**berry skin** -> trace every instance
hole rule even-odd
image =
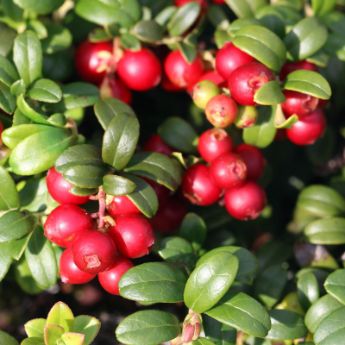
[[[220,5],[225,3],[225,0],[211,0],[214,2],[212,3],[219,4]]]
[[[131,104],[132,100],[132,93],[127,87],[119,78],[115,78],[114,76],[105,77],[100,89],[100,93],[102,98],[115,98],[120,100],[125,103],[130,104]]]
[[[72,204],[65,204],[59,206],[52,211],[49,215],[44,225],[44,233],[47,238],[52,242],[62,247],[69,247],[76,238],[92,228],[92,218],[84,210],[77,206]]]
[[[222,94],[214,97],[207,103],[205,111],[208,121],[215,127],[221,128],[225,128],[231,125],[236,119],[238,113],[238,109],[237,105],[232,98],[226,95]]]
[[[126,50],[123,56],[119,62],[117,68],[117,72],[120,77],[127,87],[133,90],[140,91],[145,91],[153,88],[158,85],[161,79],[162,71],[160,62],[156,55],[150,50],[145,48],[140,49],[142,50],[136,51]]]
[[[241,186],[226,191],[225,196],[225,206],[227,211],[230,215],[236,219],[241,220],[253,220],[259,217],[266,204],[266,196],[265,192],[262,187],[254,182],[248,182]]]
[[[78,73],[81,78],[86,81],[96,84],[100,84],[106,75],[107,71],[111,64],[113,60],[112,56],[113,52],[113,47],[111,42],[99,42],[95,43],[87,41],[85,41],[77,47],[75,54],[75,66]]]
[[[227,189],[231,188],[236,187],[243,184],[247,177],[247,168],[243,160],[238,155],[231,153],[227,153],[223,155],[212,161],[210,168],[211,175],[218,186],[223,189]]]
[[[246,165],[247,169],[247,178],[251,180],[258,180],[262,176],[265,166],[265,160],[263,155],[261,151],[257,147],[245,144],[242,144],[235,148],[235,152],[239,155]]]
[[[232,98],[238,103],[242,105],[255,105],[254,96],[257,90],[261,87],[266,83],[275,79],[274,74],[267,67],[262,64],[258,62],[252,62],[236,69],[231,75],[228,81],[231,94]]]
[[[154,134],[145,142],[143,147],[143,151],[156,152],[169,156],[173,153],[173,149],[168,145],[164,142],[160,136],[156,134]]]
[[[216,55],[216,69],[223,78],[228,79],[232,73],[238,68],[249,63],[254,61],[254,58],[241,50],[231,43],[227,43],[220,49],[219,49]]]
[[[136,214],[140,214],[141,212],[140,211],[134,203],[126,196],[115,196],[111,202],[107,207],[107,209],[110,215],[115,218],[118,216],[123,215]]]
[[[115,295],[119,295],[119,282],[122,277],[129,269],[133,267],[133,263],[129,260],[125,258],[118,258],[115,264],[109,269],[98,274],[98,279],[101,286],[109,293]]]
[[[162,206],[168,199],[171,193],[172,192],[165,187],[161,185],[150,179],[144,179],[154,190],[157,196],[159,203],[160,206]]]
[[[88,273],[79,269],[75,263],[73,257],[73,253],[71,248],[69,248],[64,251],[60,257],[60,277],[62,282],[68,284],[84,284],[92,280],[96,275]]]
[[[185,59],[180,51],[176,50],[169,53],[165,60],[164,64],[164,68],[166,75],[171,82],[175,85],[180,88],[187,88],[188,86],[192,86],[199,80],[202,75],[204,71],[203,63],[200,57],[196,57],[192,63],[190,63]]]
[[[284,81],[287,76],[287,75],[294,71],[299,70],[303,70],[318,71],[318,69],[316,65],[307,61],[303,60],[303,61],[285,63],[281,70],[280,75],[280,79]]]
[[[118,252],[114,242],[109,235],[96,230],[90,230],[79,237],[73,242],[72,247],[73,255],[75,263],[81,270],[92,274],[96,274],[105,270],[112,266],[116,261]]]
[[[201,206],[206,206],[211,205],[218,201],[220,197],[221,193],[221,189],[216,184],[211,176],[209,168],[205,165],[201,164],[196,164],[187,169],[184,175],[183,179],[182,186],[183,195],[193,204]]]
[[[49,194],[53,197],[53,199],[62,204],[84,204],[89,201],[89,196],[81,196],[75,195],[70,192],[72,185],[67,181],[63,177],[59,172],[58,173],[54,167],[49,169],[46,178],[46,182]]]
[[[194,85],[192,93],[192,97],[195,104],[195,105],[201,109],[205,109],[206,106],[209,101],[220,93],[220,90],[218,86],[214,83],[210,81],[204,80],[205,81],[201,81]]]
[[[323,111],[318,108],[317,110],[305,116],[295,123],[288,129],[286,131],[287,136],[289,140],[293,143],[297,145],[310,145],[314,143],[318,139],[322,136],[326,127],[326,120]]]
[[[293,91],[288,90],[283,92],[286,98],[284,102],[281,105],[285,115],[288,116],[295,114],[301,117],[306,115],[313,111],[317,108],[318,104],[318,99],[312,96],[305,94]]]
[[[202,133],[203,134],[199,137],[198,146],[198,150],[202,158],[207,162],[211,162],[220,156],[231,151],[233,146],[232,140],[225,130],[217,128],[213,128],[206,131]]]
[[[138,215],[129,215],[127,216],[122,216],[117,218],[115,226],[110,229],[110,234],[116,242],[118,248],[122,255],[128,258],[138,258],[149,254],[150,248],[154,244],[155,240],[151,224],[149,222],[145,217]]]
[[[200,4],[200,6],[204,7],[202,8],[207,8],[207,1],[205,0],[174,0],[175,6],[179,7],[183,6],[188,3],[195,2]]]
[[[235,123],[236,127],[241,128],[247,128],[253,126],[256,122],[258,116],[258,112],[256,107],[254,106],[240,106],[239,109],[237,117]]]
[[[210,81],[214,83],[218,86],[223,86],[224,82],[225,84],[225,79],[215,70],[205,72],[200,78],[198,82],[206,80]]]

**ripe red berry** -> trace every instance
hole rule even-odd
[[[220,5],[225,3],[225,0],[211,0],[214,2],[212,3],[219,4]]]
[[[52,211],[49,215],[44,225],[44,233],[47,238],[54,243],[62,247],[66,247],[70,246],[75,239],[86,231],[92,229],[92,219],[86,212],[86,211],[75,205],[71,204],[65,204],[59,206]]]
[[[109,293],[115,295],[119,295],[119,282],[122,277],[129,269],[133,267],[133,263],[129,260],[125,258],[118,258],[115,264],[109,269],[98,274],[98,279],[101,286]]]
[[[90,230],[77,238],[73,243],[71,248],[72,248],[74,260],[79,269],[89,273],[96,274],[105,270],[112,266],[116,261],[118,252],[114,242],[109,235],[96,230]]]
[[[145,179],[145,180],[154,190],[157,196],[159,203],[160,206],[166,202],[166,201],[169,197],[171,193],[172,192],[165,187],[161,185],[150,179]]]
[[[111,64],[113,60],[112,56],[113,52],[113,47],[111,42],[99,42],[95,43],[87,41],[85,41],[77,47],[75,54],[75,66],[78,73],[81,78],[86,81],[96,84],[100,84],[105,76],[107,71]]]
[[[233,146],[232,140],[225,130],[217,128],[213,128],[203,132],[199,138],[198,145],[198,150],[202,158],[207,162],[211,162],[220,156],[231,151]]]
[[[126,196],[115,196],[107,207],[107,209],[109,213],[112,217],[116,217],[122,215],[136,214],[140,214],[141,212],[140,211],[134,203]]]
[[[261,87],[266,83],[275,79],[274,74],[267,67],[262,64],[258,62],[252,62],[236,69],[231,75],[228,81],[231,94],[235,101],[242,105],[255,105],[254,96],[257,90]]]
[[[130,104],[132,101],[132,94],[131,92],[123,82],[118,78],[112,75],[105,78],[102,84],[100,89],[101,97],[104,98],[115,98],[120,100],[125,103]]]
[[[223,189],[227,189],[238,186],[244,183],[247,177],[247,168],[244,162],[240,157],[241,156],[231,153],[227,153],[220,156],[211,163],[210,170],[212,176],[214,180],[219,187]]]
[[[254,58],[241,50],[231,43],[226,43],[222,48],[217,51],[216,56],[216,69],[223,78],[228,79],[232,73],[234,71],[241,66],[245,65],[255,60]]]
[[[83,284],[88,282],[92,280],[95,276],[95,275],[83,271],[78,268],[74,261],[72,249],[70,247],[64,251],[60,257],[60,277],[62,282],[68,284]]]
[[[61,204],[85,204],[89,200],[89,196],[81,196],[75,195],[70,192],[72,185],[67,181],[63,177],[59,172],[58,173],[54,167],[49,169],[46,178],[46,182],[49,193],[55,200]]]
[[[210,170],[206,165],[200,164],[196,164],[187,169],[184,175],[183,179],[182,186],[183,195],[193,204],[201,206],[207,206],[213,204],[219,200],[221,193],[221,189],[217,185],[211,176]]]
[[[214,126],[220,128],[225,128],[231,125],[236,119],[238,113],[238,109],[237,105],[232,98],[224,94],[222,94],[214,97],[207,103],[205,111],[208,121]]]
[[[318,139],[322,136],[326,127],[326,120],[323,111],[318,109],[313,112],[303,117],[295,123],[288,129],[286,131],[287,136],[290,141],[297,145],[310,145],[314,143]]]
[[[138,91],[143,91],[151,89],[158,85],[161,79],[162,74],[160,61],[157,57],[151,50],[144,48],[140,49],[142,50],[136,51],[126,50],[123,56],[119,62],[117,68],[117,72],[128,88]]]
[[[280,79],[283,80],[285,79],[287,75],[294,71],[299,70],[304,70],[317,71],[318,69],[316,65],[307,61],[303,60],[304,61],[291,62],[285,63],[282,68],[280,74]]]
[[[153,134],[144,144],[143,149],[144,151],[155,152],[161,153],[169,156],[173,153],[173,149],[163,141],[161,137],[157,134]]]
[[[219,86],[221,86],[225,83],[225,79],[215,70],[211,70],[206,72],[200,77],[199,82],[202,81],[207,80],[212,82]]]
[[[164,65],[165,72],[169,80],[175,85],[181,88],[185,88],[189,86],[193,86],[201,77],[204,71],[203,63],[200,57],[196,57],[191,64],[185,59],[180,51],[176,50],[169,53],[165,60]]]
[[[281,105],[285,115],[290,116],[295,114],[301,117],[313,111],[317,108],[318,104],[318,99],[312,96],[298,92],[286,90],[284,94],[286,98],[284,102]]]
[[[116,242],[118,248],[122,255],[129,258],[138,258],[148,254],[152,245],[154,244],[155,240],[151,224],[149,222],[145,217],[138,215],[129,215],[127,216],[122,216],[117,218],[115,226],[111,228],[110,233]]]
[[[265,159],[261,151],[257,147],[245,144],[242,144],[236,147],[235,151],[242,159],[246,165],[247,169],[247,178],[253,180],[258,180],[262,176],[265,166]]]
[[[174,0],[175,6],[179,7],[183,6],[188,3],[194,2],[198,3],[204,8],[208,7],[207,6],[207,1],[205,0]]]
[[[236,219],[241,220],[253,220],[259,217],[266,204],[266,196],[265,192],[262,187],[254,182],[248,182],[241,186],[230,189],[225,193],[225,206],[229,214]]]

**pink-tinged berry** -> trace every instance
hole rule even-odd
[[[318,105],[319,101],[318,99],[312,96],[298,92],[286,90],[284,93],[286,99],[281,105],[285,115],[290,116],[295,114],[302,117],[310,113],[316,109]]]
[[[139,214],[141,213],[137,206],[126,196],[115,196],[112,200],[107,207],[107,209],[110,215],[115,218],[118,216],[123,215],[135,214]]]

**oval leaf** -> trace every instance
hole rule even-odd
[[[329,275],[326,280],[324,284],[324,286],[326,290],[329,294],[340,302],[340,303],[345,304],[345,269],[339,269]]]
[[[285,97],[281,90],[280,85],[278,81],[274,80],[264,84],[263,86],[259,88],[259,90],[255,93],[254,100],[257,104],[264,105],[276,105],[281,103],[285,101]]]
[[[112,195],[116,196],[125,195],[129,194],[135,191],[136,187],[136,184],[132,181],[127,178],[121,176],[115,175],[105,175],[103,178],[103,188],[106,193]]]
[[[49,103],[55,103],[60,101],[62,97],[62,91],[59,85],[54,82],[54,81],[47,79],[40,79],[35,82],[34,82],[32,86],[28,92],[28,96],[32,99],[37,101]]]
[[[0,211],[4,211],[6,210],[18,208],[20,205],[19,200],[19,196],[17,191],[16,186],[10,174],[2,167],[0,167],[0,186],[1,184],[0,193]]]

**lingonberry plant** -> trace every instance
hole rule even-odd
[[[1,0],[0,6],[0,282],[0,345],[55,345],[121,344],[130,345],[342,345],[345,337],[344,251],[345,237],[344,81],[345,69],[345,0],[39,0]],[[64,302],[68,302],[76,312],[91,314],[76,317]],[[97,338],[101,320],[105,324]]]

